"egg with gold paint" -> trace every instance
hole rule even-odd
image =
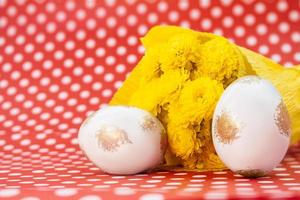
[[[122,106],[109,106],[95,112],[86,119],[81,126],[79,131],[78,138],[79,146],[87,157],[90,160],[103,171],[112,174],[133,174],[145,171],[153,168],[162,163],[164,153],[167,143],[167,137],[163,126],[158,119],[146,111],[134,107]]]
[[[291,125],[288,112],[280,94],[271,83],[256,76],[246,76],[237,80],[227,87],[218,102],[214,112],[212,124],[212,136],[215,149],[219,157],[229,169],[246,177],[260,177],[268,174],[272,169],[278,165],[285,155],[289,145],[291,130]]]

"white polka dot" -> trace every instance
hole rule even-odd
[[[289,24],[285,22],[281,22],[278,27],[280,32],[285,33],[287,33],[290,29],[290,28]]]
[[[84,40],[86,37],[86,32],[83,30],[78,30],[76,33],[76,38],[79,40]]]
[[[50,99],[46,101],[45,104],[46,107],[53,107],[55,105],[55,101],[51,99]]]
[[[156,13],[152,13],[148,14],[148,15],[147,19],[150,24],[153,24],[157,22],[158,21],[158,17]]]
[[[40,80],[40,84],[43,86],[46,86],[50,84],[50,79],[46,77],[45,77]]]
[[[114,17],[108,17],[106,21],[106,25],[110,28],[114,28],[116,26],[117,22],[116,18]]]
[[[66,19],[66,13],[62,11],[60,11],[56,13],[56,20],[59,22],[64,22]]]
[[[147,11],[147,7],[144,3],[140,3],[139,5],[138,3],[137,9],[137,13],[141,14],[145,14]]]
[[[298,62],[300,62],[300,52],[296,52],[294,55],[294,60]]]
[[[93,81],[93,77],[90,75],[84,75],[83,78],[83,82],[86,83],[91,83]]]
[[[29,197],[24,197],[19,200],[40,200],[40,198],[32,196],[27,196]],[[48,184],[44,185],[42,186],[47,186]]]
[[[40,114],[42,111],[43,110],[39,107],[34,107],[32,110],[32,114]]]
[[[11,37],[15,36],[17,31],[16,27],[14,26],[9,26],[6,31],[7,35]]]
[[[58,95],[58,98],[62,100],[68,99],[66,98],[69,96],[68,93],[63,91],[64,92],[60,92]],[[67,83],[62,83],[65,84]]]
[[[6,40],[2,37],[0,37],[0,46],[3,46],[4,45]],[[1,22],[0,25],[1,27]]]
[[[106,50],[104,48],[100,47],[101,48],[97,48],[96,51],[96,56],[101,57],[102,57],[106,54]]]
[[[126,27],[122,26],[120,26],[119,28],[118,26],[117,33],[119,37],[123,37],[126,36],[127,32],[127,31]]]
[[[106,42],[106,43],[108,47],[112,47],[116,45],[116,39],[112,37],[111,37],[107,39]]]
[[[219,7],[216,6],[211,9],[211,14],[214,18],[218,18],[221,17],[222,13],[222,9]]]
[[[11,134],[11,139],[14,140],[18,140],[22,137],[21,134],[13,134],[12,136]]]
[[[76,15],[76,17],[78,20],[82,20],[86,18],[86,14],[85,10],[81,9],[77,10]]]
[[[144,194],[146,195],[142,195],[139,200],[164,200],[164,196],[161,194]]]
[[[234,22],[233,18],[228,16],[226,16],[225,18],[224,16],[222,23],[224,27],[228,28],[232,26]]]
[[[5,72],[8,72],[12,70],[12,65],[10,63],[6,63],[2,66],[2,70]]]
[[[125,65],[123,64],[118,64],[116,67],[116,71],[119,73],[123,73],[126,69]]]
[[[18,195],[20,192],[20,190],[16,189],[0,189],[0,197],[5,198],[13,197]]]
[[[123,82],[121,81],[116,81],[114,85],[115,88],[117,89],[121,88],[121,87],[123,84]]]
[[[15,16],[17,12],[17,11],[16,7],[12,6],[9,6],[6,11],[7,11],[7,15],[13,17],[11,16]]]
[[[267,28],[265,24],[259,24],[258,26],[257,24],[256,31],[257,33],[261,35],[263,35],[267,33]]]
[[[116,14],[119,16],[125,16],[127,11],[126,7],[124,6],[118,6],[116,9]]]
[[[65,40],[66,36],[64,32],[58,32],[55,36],[56,40],[59,42],[63,42]]]
[[[54,112],[56,113],[60,113],[64,111],[64,107],[62,106],[58,106],[54,107]]]
[[[297,43],[300,43],[300,32],[293,32],[291,35],[292,40]]]
[[[249,14],[245,16],[244,20],[246,25],[250,26],[255,24],[256,20],[254,15],[250,14]]]
[[[204,8],[208,8],[211,4],[211,1],[209,0],[201,0],[200,2],[199,0],[200,7]]]
[[[88,98],[90,96],[90,92],[86,90],[81,92],[80,93],[80,97],[83,98]]]
[[[113,65],[116,61],[115,57],[113,56],[110,56],[106,57],[105,61],[107,65]]]
[[[282,52],[286,53],[290,53],[292,49],[292,46],[290,44],[286,43],[282,45],[281,48]]]
[[[136,62],[137,60],[137,59],[136,55],[131,54],[131,56],[130,54],[127,58],[127,62],[130,64],[132,64]]]
[[[104,81],[109,82],[113,81],[114,77],[115,76],[111,73],[107,73],[106,75],[105,73],[104,80]]]
[[[136,25],[137,21],[137,19],[135,15],[129,15],[127,18],[127,24],[131,26],[132,26]]]
[[[49,33],[54,33],[56,31],[56,27],[57,28],[55,23],[51,22],[50,21],[47,25],[46,23],[46,31]]]
[[[11,55],[15,50],[14,46],[13,46],[10,45],[6,46],[5,50],[4,50],[7,55]]]
[[[100,7],[96,9],[96,16],[99,18],[104,18],[106,15],[106,10],[104,8]]]
[[[4,80],[0,80],[0,88],[6,88],[8,85],[8,81]]]
[[[72,117],[73,117],[73,113],[71,112],[65,112],[63,115],[64,118],[69,119]]]
[[[97,24],[96,20],[94,19],[89,19],[86,21],[86,25],[87,29],[92,30],[96,28]]]
[[[128,37],[127,41],[128,45],[132,46],[137,44],[138,40],[135,36],[132,36]]]
[[[77,190],[75,189],[67,188],[69,189],[56,189],[54,193],[56,196],[63,197],[67,197],[72,196],[76,194],[77,194]]]
[[[293,10],[289,12],[289,19],[294,22],[296,22],[300,20],[300,15],[299,10]]]
[[[13,60],[17,63],[18,63],[22,62],[24,58],[23,55],[24,54],[18,53],[14,55]]]
[[[96,44],[95,40],[91,39],[90,39],[86,41],[86,47],[90,49],[94,48],[96,45]]]
[[[24,44],[26,40],[24,36],[23,35],[19,35],[18,37],[17,35],[16,42],[19,46],[20,45]]]
[[[37,23],[42,24],[44,24],[45,23],[47,18],[45,14],[43,13],[41,13],[36,16]]]
[[[79,76],[83,74],[83,69],[80,67],[76,67],[75,69],[74,67],[73,73],[75,76]]]
[[[164,12],[168,10],[168,4],[166,2],[162,1],[163,2],[159,2],[157,5],[157,8],[159,12]]]
[[[174,11],[170,11],[168,16],[170,21],[172,22],[176,22],[179,18],[179,16],[178,12],[173,10]]]
[[[77,25],[75,21],[71,20],[67,21],[66,25],[66,29],[69,31],[74,31],[76,29]]]
[[[41,33],[40,33],[36,35],[35,40],[37,43],[44,43],[45,39],[45,35]]]
[[[264,45],[262,45],[259,47],[259,51],[260,53],[265,55],[266,54],[270,51],[269,50],[268,46]]]
[[[94,60],[92,57],[89,57],[84,60],[84,64],[89,67],[93,66],[95,61]]]
[[[79,49],[75,51],[75,57],[79,59],[84,57],[85,55],[85,51],[81,49]]]
[[[127,51],[126,47],[122,46],[121,46],[117,48],[117,54],[120,55],[125,55]]]
[[[185,0],[182,0],[178,2],[178,6],[180,10],[187,10],[189,7],[189,1]]]
[[[241,26],[239,26],[235,28],[234,32],[237,37],[243,37],[245,34],[245,28]]]
[[[86,106],[82,104],[80,106],[79,104],[76,108],[76,109],[78,112],[82,112],[86,110]]]
[[[199,10],[195,8],[191,10],[189,14],[190,18],[193,20],[198,20],[200,18],[201,14],[200,10]]]
[[[138,53],[143,55],[145,53],[145,49],[144,46],[140,45],[138,47]]]
[[[279,41],[279,36],[276,34],[271,34],[268,39],[270,40],[268,41],[272,44],[277,44]]]
[[[48,51],[53,51],[55,46],[54,45],[52,42],[47,42],[45,45],[45,50]]]
[[[110,97],[112,95],[112,91],[108,89],[106,89],[102,91],[102,95],[105,97]]]
[[[273,12],[269,12],[271,13],[268,13],[266,18],[268,23],[273,24],[277,22],[278,18],[277,14]]]
[[[3,27],[7,26],[8,21],[6,17],[2,16],[4,17],[0,17],[0,28],[5,28]]]
[[[253,46],[257,44],[257,40],[256,37],[252,36],[249,36],[246,41],[246,42],[249,46]]]
[[[59,91],[59,86],[55,84],[54,84],[49,87],[49,91],[52,93],[55,93]]]
[[[33,106],[33,102],[29,100],[28,100],[26,101],[25,101],[23,105],[24,105],[25,108],[31,108]]]
[[[10,96],[14,95],[15,93],[16,95],[17,89],[14,87],[9,87],[7,90],[7,94]]]
[[[286,1],[282,0],[278,1],[277,0],[277,5],[276,6],[278,11],[284,12],[285,11],[288,9],[288,5]]]
[[[35,61],[39,62],[40,61],[44,58],[44,54],[41,52],[37,52],[35,53],[34,53],[33,57]]]
[[[98,196],[94,195],[86,195],[81,197],[80,196],[79,200],[100,200],[102,199]]]
[[[265,4],[263,2],[260,2],[256,3],[254,8],[256,13],[259,14],[261,14],[265,12],[266,8]]]
[[[81,87],[80,84],[76,83],[72,84],[70,88],[71,90],[71,91],[75,92],[79,91]]]
[[[94,105],[99,104],[100,100],[98,99],[100,98],[94,97],[90,99],[89,102],[90,104]]]
[[[7,110],[12,107],[12,104],[9,102],[4,102],[6,103],[2,103],[2,109]]]
[[[27,139],[23,139],[25,140],[21,140],[20,144],[23,146],[29,146],[27,145],[31,144],[31,140]]]
[[[205,30],[207,30],[211,28],[212,24],[211,20],[207,18],[205,19],[203,19],[201,23],[201,27]]]

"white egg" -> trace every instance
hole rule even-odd
[[[266,175],[276,167],[286,154],[289,144],[291,130],[289,116],[285,105],[281,96],[271,83],[256,76],[246,76],[235,81],[224,91],[215,109],[212,124],[212,135],[214,146],[218,155],[227,167],[233,171],[247,177],[258,177]]]
[[[103,171],[112,174],[135,174],[155,167],[163,161],[163,157],[166,146],[166,134],[162,125],[158,119],[149,113],[143,110],[137,108],[124,106],[108,106],[90,115],[83,123],[80,128],[78,136],[79,145],[81,149],[91,161]]]

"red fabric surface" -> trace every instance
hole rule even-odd
[[[300,62],[300,14],[299,1],[232,1],[228,0],[216,1],[111,1],[72,1],[18,0],[14,1],[0,0],[0,142],[0,199],[58,199],[62,197],[73,199],[138,199],[142,200],[220,198],[268,198],[272,197],[285,198],[300,198],[300,145],[291,148],[285,159],[273,172],[270,176],[252,180],[243,178],[228,171],[199,173],[189,172],[160,172],[130,176],[113,176],[104,174],[84,157],[77,144],[77,134],[78,128],[85,117],[107,103],[113,94],[143,54],[143,48],[138,40],[155,24],[171,24],[185,26],[198,30],[222,34],[238,44],[259,52],[289,67]]]

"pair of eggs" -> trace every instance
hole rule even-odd
[[[281,96],[273,86],[267,81],[255,76],[247,76],[237,80],[228,87],[222,95],[216,107],[212,122],[212,137],[215,149],[220,158],[228,168],[235,172],[247,177],[257,177],[265,175],[271,171],[283,158],[289,146],[290,126],[289,116]],[[165,130],[163,126],[157,118],[145,111],[134,107],[118,106],[109,106],[96,112],[87,118],[81,126],[79,132],[78,139],[80,147],[89,159],[103,171],[112,174],[133,174],[145,171],[154,168],[163,162],[164,153],[167,145],[167,138]]]

